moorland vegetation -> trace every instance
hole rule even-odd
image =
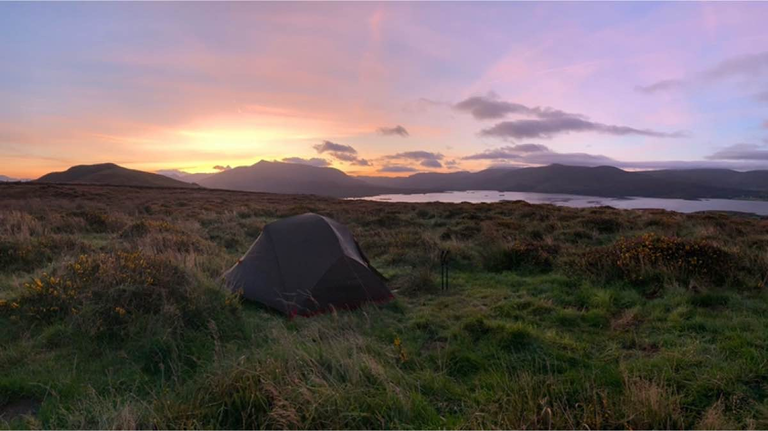
[[[199,189],[175,189],[43,184],[0,184],[0,425],[15,428],[763,428],[768,427],[768,220],[757,217],[713,213],[688,215],[658,210],[625,211],[608,208],[577,209],[510,201],[490,204],[391,203]],[[389,280],[397,299],[389,304],[290,320],[221,290],[219,276],[245,252],[268,221],[307,212],[323,214],[348,225],[373,263]],[[439,257],[446,249],[451,254],[449,289],[440,289]]]

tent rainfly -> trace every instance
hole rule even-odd
[[[241,292],[245,298],[265,305],[291,316],[298,315],[307,316],[337,308],[354,308],[366,302],[386,302],[394,297],[383,281],[383,277],[370,263],[348,229],[343,225],[329,218],[311,213],[306,213],[267,224],[258,238],[243,257],[223,275],[227,287],[235,292]]]

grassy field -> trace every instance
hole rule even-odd
[[[511,202],[488,204],[400,204],[218,191],[23,184],[0,187],[0,426],[18,428],[741,428],[768,428],[768,220],[720,214],[685,215],[661,211],[621,211],[608,208],[576,209]],[[331,217],[349,226],[376,267],[388,277],[398,299],[386,305],[290,320],[220,291],[217,279],[255,240],[266,222],[310,211]],[[446,292],[439,289],[439,251],[451,251],[451,286]]]

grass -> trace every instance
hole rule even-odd
[[[489,204],[400,204],[219,191],[24,184],[0,187],[0,427],[18,428],[765,428],[768,424],[768,294],[768,219],[718,214],[686,215],[662,211],[620,211],[608,208],[576,209],[512,202]],[[220,290],[217,277],[243,254],[267,222],[310,210],[348,224],[377,268],[390,278],[398,300],[386,305],[290,320]],[[443,249],[451,252],[450,289],[439,289],[439,254]]]

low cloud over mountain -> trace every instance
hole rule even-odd
[[[707,159],[712,160],[768,160],[768,146],[763,145],[745,144],[736,144],[725,148],[724,148],[707,157]]]
[[[418,161],[421,167],[436,168],[443,168],[441,161],[444,157],[444,154],[425,151],[409,151],[407,152],[403,152],[392,155],[386,156],[384,158],[389,160],[410,161]]]

